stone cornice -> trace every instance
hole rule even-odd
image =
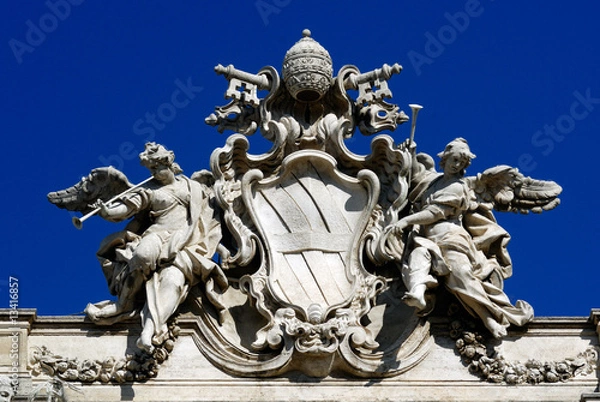
[[[591,310],[590,318],[589,318],[595,327],[596,332],[598,335],[600,341],[600,308],[595,308]]]

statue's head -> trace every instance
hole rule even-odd
[[[145,143],[145,150],[139,154],[140,162],[141,164],[151,170],[159,166],[168,167],[175,174],[182,173],[182,170],[177,163],[174,162],[175,158],[174,152],[167,149],[163,146],[154,142]]]
[[[14,396],[14,391],[11,382],[9,378],[5,376],[0,376],[0,402],[10,402]]]
[[[282,77],[289,92],[293,98],[299,101],[308,103],[320,100],[328,91],[331,85],[333,74],[332,60],[327,50],[323,48],[320,44],[310,37],[311,33],[307,28],[303,32],[304,37],[288,50],[283,61]]]
[[[462,169],[462,174],[464,174],[466,169],[470,164],[472,159],[473,159],[477,156],[471,152],[469,146],[467,142],[464,138],[456,138],[447,144],[443,152],[437,154],[437,156],[441,158],[440,161],[440,168],[445,169],[446,162],[449,156],[452,155],[465,160],[464,165]]]

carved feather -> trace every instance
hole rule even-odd
[[[510,211],[526,214],[530,212],[538,213],[555,208],[560,202],[559,195],[563,190],[556,182],[539,180],[524,176],[517,169],[504,165],[488,169],[475,177],[468,178],[470,184],[474,191],[478,203],[487,205],[499,211]]]
[[[85,214],[93,209],[90,205],[99,200],[106,201],[128,189],[133,186],[124,174],[111,166],[93,169],[88,176],[82,178],[79,182],[72,186],[63,190],[51,192],[47,195],[48,201],[60,208],[72,211],[79,211]]]
[[[213,186],[215,182],[215,179],[213,173],[208,170],[204,169],[203,170],[197,171],[192,174],[190,178],[204,185],[209,188]]]

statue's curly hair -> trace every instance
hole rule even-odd
[[[437,156],[441,158],[439,164],[442,169],[444,169],[447,158],[450,153],[458,153],[461,157],[465,157],[467,159],[467,163],[461,173],[463,175],[465,174],[465,170],[471,163],[472,159],[476,158],[476,155],[471,152],[467,141],[463,138],[460,137],[453,140],[447,144],[443,152],[438,153]]]
[[[145,143],[145,150],[139,154],[140,162],[142,165],[150,169],[159,165],[168,167],[174,174],[178,174],[184,172],[176,162],[174,162],[175,156],[173,151],[168,150],[163,146],[154,142]]]

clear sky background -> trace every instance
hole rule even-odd
[[[133,183],[149,176],[136,157],[147,140],[157,141],[176,152],[177,160],[188,175],[207,166],[213,148],[223,145],[229,133],[221,134],[203,122],[216,105],[223,105],[227,81],[212,70],[219,63],[255,73],[268,64],[280,69],[285,52],[299,39],[304,28],[331,53],[335,73],[345,64],[355,64],[362,72],[397,62],[405,69],[389,81],[395,102],[410,115],[409,103],[423,104],[415,133],[418,150],[435,156],[453,137],[464,136],[477,156],[467,173],[472,175],[498,164],[509,164],[536,178],[556,181],[563,187],[562,204],[555,210],[539,215],[496,214],[499,221],[513,236],[509,246],[515,273],[504,285],[511,300],[524,299],[532,304],[538,316],[588,316],[591,308],[600,307],[598,250],[600,201],[598,183],[600,119],[600,3],[592,1],[387,1],[383,2],[274,0],[227,2],[176,1],[108,2],[75,0],[23,1],[0,2],[1,116],[3,163],[1,208],[2,216],[0,307],[7,307],[9,276],[19,278],[19,307],[34,307],[43,315],[80,313],[88,302],[104,301],[109,295],[95,252],[101,239],[119,226],[91,218],[79,232],[71,224],[71,214],[46,202],[46,193],[72,185],[94,168],[111,164],[125,172]],[[147,115],[167,110],[173,94],[181,85],[188,85],[188,103],[154,127],[146,121]],[[357,133],[347,144],[355,153],[368,154],[370,138]],[[251,138],[251,153],[262,153],[268,147],[257,134]],[[409,137],[408,123],[391,134],[398,143]]]

